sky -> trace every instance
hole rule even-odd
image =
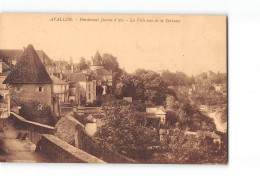
[[[48,56],[54,60],[68,60],[72,58],[75,63],[79,62],[80,57],[90,60],[95,54],[97,50],[102,54],[109,53],[116,57],[121,68],[124,68],[128,72],[133,72],[139,68],[157,71],[168,70],[174,72],[181,71],[189,75],[196,75],[210,70],[214,72],[226,72],[227,56],[227,45],[226,16],[174,15],[111,15],[97,14],[93,15],[83,14],[0,14],[0,49],[21,49],[29,44],[33,45],[36,50],[44,50]],[[60,19],[65,20],[69,19],[73,21],[58,21]]]

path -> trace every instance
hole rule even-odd
[[[26,139],[25,140],[17,139],[16,138],[21,131],[22,135],[28,131],[20,130],[15,128],[12,121],[9,121],[12,119],[0,119],[0,129],[0,161],[3,162],[50,162],[50,161],[42,156],[35,152],[36,145],[31,142],[30,140]]]

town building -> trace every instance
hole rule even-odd
[[[60,104],[68,103],[69,95],[69,83],[66,82],[53,75],[51,75],[51,78],[53,82],[52,84],[53,92],[58,98],[59,105]]]
[[[64,78],[69,84],[69,102],[74,104],[77,105],[85,105],[86,103],[87,87],[87,83],[88,75],[85,75],[87,74],[81,72],[77,73],[73,73],[69,72],[71,73],[64,73]]]
[[[13,67],[18,61],[20,57],[24,51],[25,49],[22,50],[18,49],[0,49],[0,56],[2,56],[3,60],[8,66]],[[48,73],[48,74],[52,75],[51,74],[55,73],[56,69],[56,64],[54,64],[53,60],[50,59],[46,53],[42,50],[36,50],[36,52],[40,60],[46,69]]]
[[[94,103],[96,99],[96,81],[93,76],[89,76],[87,77],[86,88],[86,103],[89,104]]]
[[[112,73],[106,69],[105,69],[102,57],[101,56],[98,51],[97,51],[95,55],[92,59],[92,61],[90,67],[91,71],[93,71],[98,78],[97,79],[97,86],[102,86],[105,92],[106,92],[107,88],[112,86]]]
[[[65,79],[69,84],[69,102],[72,103],[80,105],[85,105],[93,103],[97,100],[97,95],[105,95],[108,93],[109,89],[112,85],[112,73],[105,69],[104,66],[103,60],[98,51],[97,52],[93,58],[89,69],[82,70],[81,72],[74,72],[75,66],[71,64],[70,67],[70,71],[63,73],[63,79]],[[99,93],[100,89],[102,89],[102,93]]]
[[[23,52],[17,61],[17,62],[12,68],[10,72],[6,78],[3,83],[7,85],[10,95],[10,102],[11,108],[18,105],[21,107],[20,111],[20,115],[29,120],[37,122],[44,124],[52,125],[54,123],[53,118],[52,87],[52,81],[37,53],[32,45],[28,45],[28,46]]]

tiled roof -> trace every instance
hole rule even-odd
[[[87,80],[86,75],[87,74],[81,73],[65,73],[64,76],[69,80],[67,81],[80,82],[86,82],[86,78]]]
[[[12,49],[1,49],[0,52],[0,57],[8,58],[17,59],[19,58],[22,52],[22,50]]]
[[[102,64],[101,65],[102,59],[98,51],[97,51],[94,57],[93,58],[93,66],[101,66]]]
[[[0,58],[8,58],[18,60],[21,55],[23,52],[23,50],[15,49],[1,49],[0,52]],[[46,54],[43,50],[36,50],[36,52],[38,55],[41,61],[44,65],[48,65],[52,64],[52,61]]]
[[[45,68],[35,50],[33,46],[32,45],[28,45],[28,46],[24,51],[16,64],[11,70],[11,71],[5,80],[4,83],[17,84],[49,84],[53,83]]]
[[[51,76],[51,80],[52,79],[54,85],[68,85],[68,83],[62,80],[55,76]]]
[[[37,53],[41,61],[44,65],[52,65],[52,61],[46,54],[43,50],[36,50]]]

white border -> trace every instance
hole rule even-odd
[[[0,163],[0,178],[35,178],[39,179],[60,178],[105,178],[170,178],[222,178],[259,178],[260,160],[259,127],[260,123],[259,113],[260,91],[260,31],[260,1],[256,0],[249,0],[245,1],[239,0],[176,0],[130,0],[126,1],[118,0],[98,0],[91,2],[83,0],[75,0],[71,1],[59,0],[46,0],[42,1],[28,0],[0,0],[0,11],[11,13],[101,13],[134,14],[228,14],[229,68],[229,164],[225,166],[174,165],[103,165],[71,164],[10,164]]]

